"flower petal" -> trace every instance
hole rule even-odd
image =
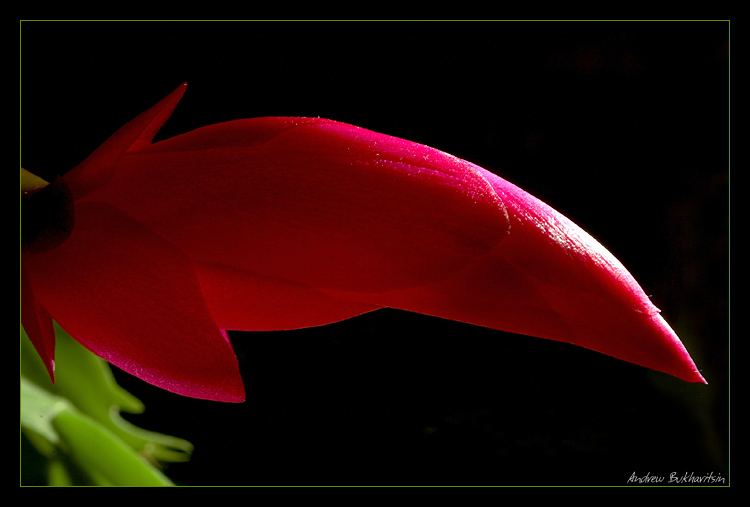
[[[43,307],[37,303],[34,293],[33,287],[25,266],[22,261],[21,270],[21,323],[28,336],[38,353],[49,373],[51,379],[54,383],[55,334],[51,317]]]
[[[178,246],[197,266],[210,308],[224,327],[243,326],[256,329],[285,328],[283,311],[264,321],[262,315],[280,295],[307,302],[326,294],[330,299],[313,307],[315,318],[292,316],[293,326],[328,322],[375,307],[393,307],[571,343],[698,382],[704,381],[681,343],[634,280],[614,257],[573,223],[527,193],[479,167],[429,147],[328,120],[297,118],[262,118],[213,125],[148,146],[144,143],[124,156],[109,185],[89,197],[119,206]],[[245,304],[258,306],[250,318],[231,318]],[[265,304],[249,294],[262,285],[262,294],[274,294]],[[246,294],[228,304],[229,295]],[[341,305],[346,300],[360,305]]]
[[[76,225],[67,241],[57,248],[41,254],[23,253],[23,260],[37,300],[69,334],[100,357],[147,382],[176,393],[197,398],[236,402],[244,400],[244,390],[236,359],[229,343],[208,312],[191,264],[179,250],[149,229],[114,207],[101,203],[76,203]]]
[[[637,282],[619,261],[596,240],[571,221],[544,203],[519,188],[491,173],[484,173],[508,207],[512,225],[519,233],[510,235],[507,244],[493,252],[493,257],[523,273],[527,282],[537,288],[549,307],[562,318],[568,329],[566,341],[634,363],[671,374],[686,381],[706,383],[684,346]],[[554,339],[558,337],[541,335]]]
[[[377,294],[345,293],[333,290],[330,295],[427,314],[497,329],[570,343],[669,374],[690,382],[706,383],[684,346],[636,281],[615,258],[594,239],[565,217],[529,194],[495,175],[482,170],[507,206],[510,218],[510,233],[507,239],[456,274],[437,283]]]
[[[421,285],[442,279],[483,254],[508,235],[508,216],[493,187],[469,163],[433,149],[328,120],[265,118],[214,125],[129,153],[123,158],[110,184],[88,198],[114,204],[177,245],[196,263],[231,266],[266,278],[288,280],[307,287],[374,292]]]
[[[105,185],[113,173],[121,157],[129,150],[144,145],[149,145],[158,131],[168,119],[187,88],[184,83],[155,105],[132,120],[113,134],[96,150],[80,164],[65,175],[65,179],[76,200]]]
[[[269,278],[233,267],[198,263],[196,270],[207,305],[213,317],[221,328],[242,331],[272,331],[298,329],[322,325],[343,320],[378,309],[378,306],[339,298],[325,293],[313,287],[306,286],[289,280]]]

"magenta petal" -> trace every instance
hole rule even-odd
[[[518,230],[518,234],[510,234],[507,245],[495,251],[493,256],[523,274],[528,284],[536,288],[549,308],[561,317],[567,330],[566,334],[541,337],[560,339],[656,370],[665,372],[687,381],[705,383],[704,379],[682,343],[637,282],[621,263],[597,241],[571,221],[544,203],[494,174],[485,172],[486,176],[506,204],[511,218],[511,228]]]
[[[434,283],[378,293],[330,291],[330,295],[417,312],[502,330],[570,343],[669,374],[690,382],[706,383],[684,346],[639,285],[621,264],[595,240],[568,219],[524,191],[493,174],[481,170],[506,205],[510,221],[510,232],[507,238],[452,275]]]
[[[347,319],[380,308],[376,306],[331,296],[313,287],[306,286],[292,281],[261,276],[236,268],[216,265],[196,264],[196,270],[207,305],[213,317],[221,328],[244,331],[269,331],[298,329],[326,324]]]
[[[108,186],[91,195],[89,199],[112,203],[146,224],[179,247],[196,263],[233,267],[269,279],[287,280],[306,287],[374,292],[431,283],[444,278],[487,252],[508,234],[508,215],[494,190],[473,165],[436,150],[347,125],[320,119],[265,118],[214,125],[126,154]]]
[[[238,402],[244,400],[244,389],[232,348],[208,312],[191,264],[179,250],[144,226],[113,207],[102,203],[77,203],[76,208],[76,226],[67,241],[56,249],[40,254],[22,254],[37,299],[67,332],[96,354],[124,370],[152,384],[182,395],[221,401]]]
[[[705,382],[679,339],[623,266],[595,240],[559,213],[515,186],[473,164],[428,147],[337,122],[306,118],[263,118],[212,125],[154,144],[149,144],[185,90],[181,88],[124,127],[86,161],[65,177],[76,198],[77,223],[72,235],[61,247],[39,256],[23,255],[37,299],[69,332],[99,355],[151,383],[190,396],[236,402],[244,397],[236,363],[224,329],[261,330],[288,329],[325,324],[387,306],[575,344],[695,382]]]
[[[140,146],[149,145],[156,134],[170,116],[186,89],[186,83],[183,84],[155,105],[132,120],[112,135],[96,150],[80,164],[64,176],[65,180],[76,200],[82,198],[108,182],[122,156],[129,150]]]
[[[284,329],[330,322],[379,307],[393,307],[576,344],[694,381],[703,381],[688,354],[633,278],[608,251],[559,213],[506,181],[470,163],[425,146],[328,120],[297,118],[264,118],[216,124],[127,153],[109,185],[90,197],[117,205],[174,243],[196,264],[210,310],[222,327],[248,329]]]
[[[54,381],[55,334],[52,319],[45,309],[38,304],[34,295],[32,284],[25,267],[22,262],[21,271],[21,323],[29,338],[46,367],[52,381]]]

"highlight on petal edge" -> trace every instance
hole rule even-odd
[[[225,331],[288,330],[328,324],[382,308],[395,308],[577,345],[693,382],[705,382],[684,346],[628,271],[593,238],[552,208],[497,175],[434,148],[338,122],[317,118],[268,117],[217,123],[152,144],[152,140],[186,90],[184,85],[126,125],[58,183],[69,189],[74,225],[59,245],[33,249],[37,237],[49,237],[37,228],[22,250],[22,319],[30,338],[52,372],[54,345],[47,332],[53,319],[82,344],[120,368],[159,387],[188,396],[223,401],[241,401],[245,394],[236,359]],[[32,209],[51,209],[40,191],[22,197],[22,216]]]

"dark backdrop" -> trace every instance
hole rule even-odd
[[[424,143],[482,165],[543,199],[601,240],[634,274],[686,344],[710,385],[695,385],[572,346],[385,309],[331,326],[292,332],[232,334],[249,397],[244,404],[234,405],[186,399],[157,389],[118,371],[118,381],[148,404],[145,413],[129,419],[142,426],[186,438],[197,446],[191,463],[171,465],[166,471],[178,484],[197,485],[506,485],[624,485],[631,475],[728,474],[728,196],[728,22],[23,22],[21,26],[21,156],[25,168],[46,177],[72,169],[115,130],[187,80],[188,91],[157,140],[219,121],[258,116],[322,116]]]

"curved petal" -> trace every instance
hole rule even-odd
[[[34,289],[34,296],[65,330],[94,353],[124,370],[154,385],[182,395],[213,400],[238,402],[244,400],[244,390],[236,359],[229,343],[208,312],[191,263],[179,250],[149,229],[115,208],[104,203],[76,203],[76,226],[67,241],[57,248],[41,254],[23,253],[23,261]]]
[[[668,373],[690,382],[706,383],[684,346],[637,282],[618,260],[598,242],[574,223],[544,203],[494,174],[486,173],[488,179],[506,204],[518,233],[509,235],[508,243],[493,252],[493,257],[523,274],[528,284],[537,288],[548,306],[564,321],[568,331],[566,341],[637,364]],[[556,336],[539,335],[555,339]]]
[[[561,215],[523,191],[479,167],[429,147],[328,120],[297,118],[264,118],[213,125],[129,152],[122,160],[110,184],[89,197],[117,205],[178,246],[196,265],[218,267],[199,271],[213,314],[227,304],[221,292],[240,293],[254,284],[269,294],[290,294],[295,297],[325,294],[331,298],[315,307],[315,323],[331,322],[360,309],[388,306],[571,343],[666,372],[690,381],[703,381],[685,349],[626,270],[594,240]],[[222,327],[249,326],[248,321],[231,317],[231,312],[221,312]],[[261,329],[279,325],[284,316],[263,322]],[[226,276],[227,270],[250,274],[250,279]],[[347,300],[363,305],[347,307],[330,302]],[[294,325],[308,322],[302,317]]]
[[[335,296],[417,312],[502,330],[570,343],[669,374],[690,382],[705,382],[684,346],[639,285],[618,261],[595,240],[566,218],[534,197],[497,176],[487,173],[486,177],[505,201],[511,220],[511,229],[507,239],[471,265],[438,283],[378,294],[367,294],[332,292]]]

